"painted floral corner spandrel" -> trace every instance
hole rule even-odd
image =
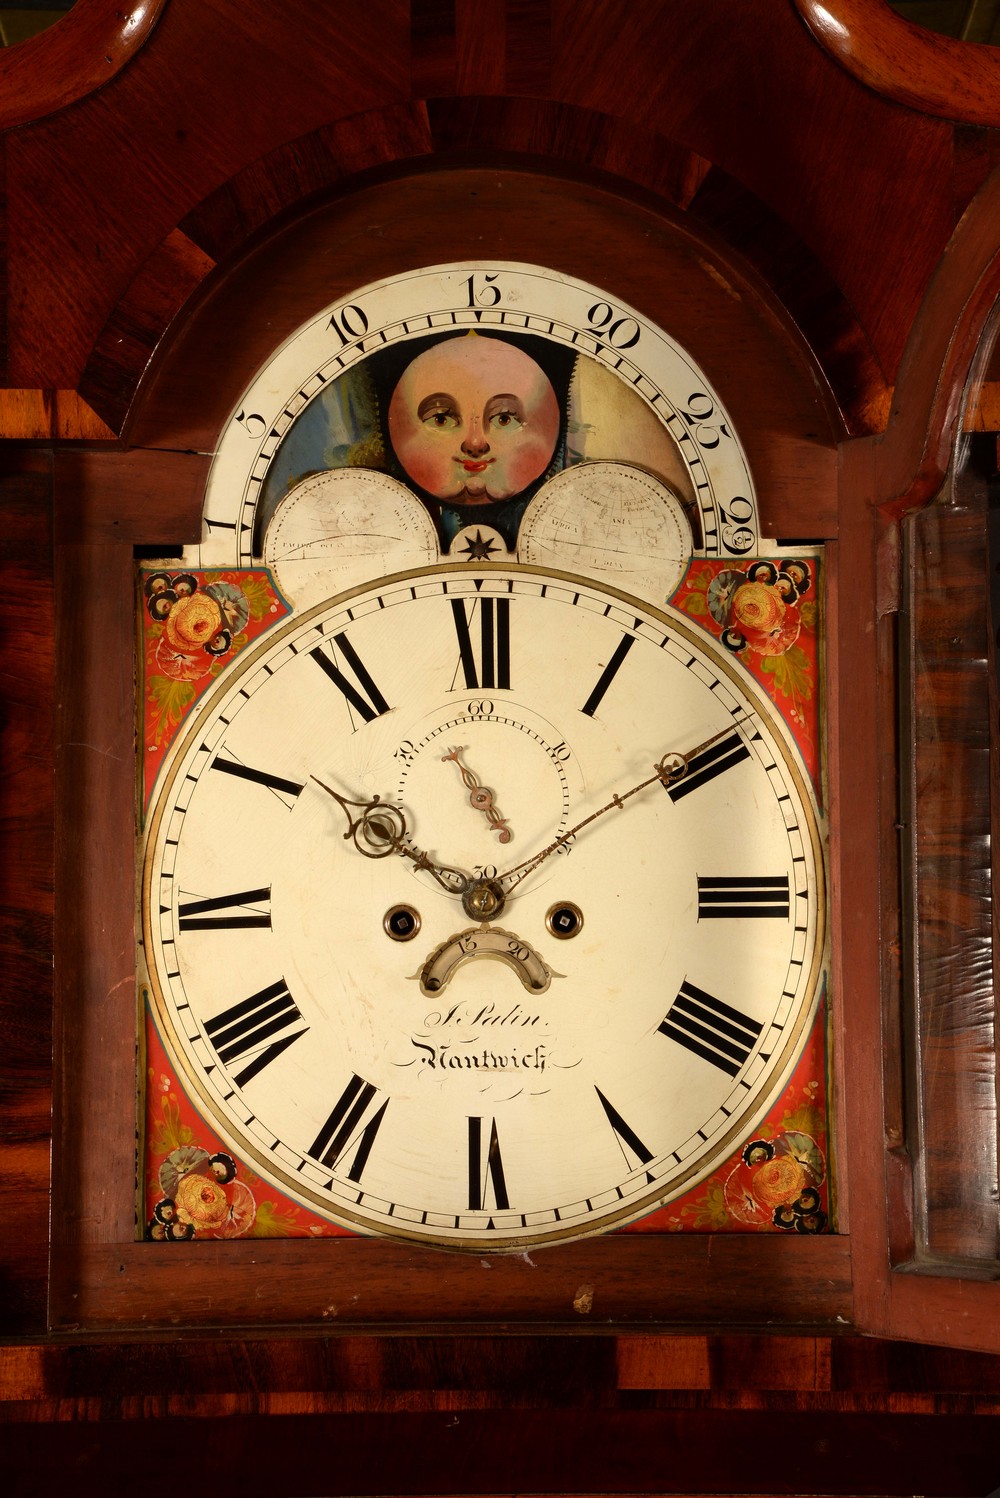
[[[189,712],[215,679],[245,647],[289,612],[288,605],[275,588],[268,571],[174,571],[163,568],[145,568],[140,570],[143,768],[142,805],[145,810],[164,757]]]
[[[144,1237],[161,1242],[208,1239],[350,1236],[347,1231],[306,1210],[274,1189],[237,1156],[201,1117],[178,1080],[147,1006],[146,1013],[146,1081]]]
[[[790,1232],[809,1235],[830,1231],[832,1215],[827,1165],[828,1133],[826,1074],[826,1004],[821,1004],[796,1067],[779,1099],[753,1134],[730,1158],[697,1187],[621,1231],[653,1233],[690,1232]]]
[[[817,653],[817,630],[819,611],[819,563],[815,557],[799,558],[754,559],[737,568],[725,561],[695,560],[670,601],[728,648],[764,688],[792,732],[819,798],[821,791],[819,768],[819,719]]]

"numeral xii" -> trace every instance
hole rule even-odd
[[[473,603],[471,617],[467,612],[464,600],[454,598],[450,600],[459,647],[461,668],[466,689],[510,689],[510,599],[481,597]]]

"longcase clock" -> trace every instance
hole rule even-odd
[[[239,1320],[247,1256],[279,1315],[309,1321],[349,1280],[356,1319],[484,1319],[675,1318],[700,1283],[696,1313],[753,1316],[771,1302],[776,1274],[795,1317],[837,1314],[849,1250],[847,1204],[821,1149],[786,1099],[807,1040],[820,1034],[813,1087],[837,1089],[836,913],[827,895],[837,847],[827,742],[836,696],[829,653],[816,647],[832,584],[824,547],[834,528],[833,417],[798,338],[719,250],[622,197],[527,174],[459,172],[372,187],[303,219],[225,275],[151,372],[133,431],[145,447],[159,428],[214,456],[197,514],[140,520],[145,659],[189,706],[140,776],[139,981],[157,1039],[207,1135],[178,1148],[139,1207],[104,1314],[122,1297],[156,1320],[210,1276],[216,1316]],[[248,1174],[319,1224],[285,1241],[197,1230],[239,1219]],[[670,1204],[715,1177],[729,1185],[730,1221],[668,1222]],[[410,226],[405,247],[371,235],[383,215]],[[435,1289],[442,1247],[453,1253],[447,1304]],[[122,876],[118,906],[123,936],[134,928]],[[484,1290],[475,1268],[484,1252],[498,1268]],[[489,222],[496,257],[483,258],[479,232]],[[110,1292],[92,1249],[98,1304]],[[250,620],[253,588],[271,601]],[[266,319],[247,312],[265,294]]]

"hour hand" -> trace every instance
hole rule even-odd
[[[475,882],[465,871],[435,862],[406,838],[407,825],[405,815],[401,808],[381,801],[378,795],[367,801],[352,800],[341,795],[317,776],[312,776],[316,783],[339,804],[347,819],[348,827],[344,835],[364,856],[377,859],[396,854],[410,860],[418,868],[427,871],[447,892],[462,897]]]

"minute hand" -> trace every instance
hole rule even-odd
[[[614,794],[611,799],[551,842],[537,854],[497,876],[497,882],[503,885],[507,894],[546,859],[588,825],[612,809],[622,809],[625,802],[655,783],[668,787],[682,779],[687,773],[691,761],[721,739],[733,732],[733,725],[728,725],[685,754],[669,750],[654,766],[654,773],[625,792]]]

